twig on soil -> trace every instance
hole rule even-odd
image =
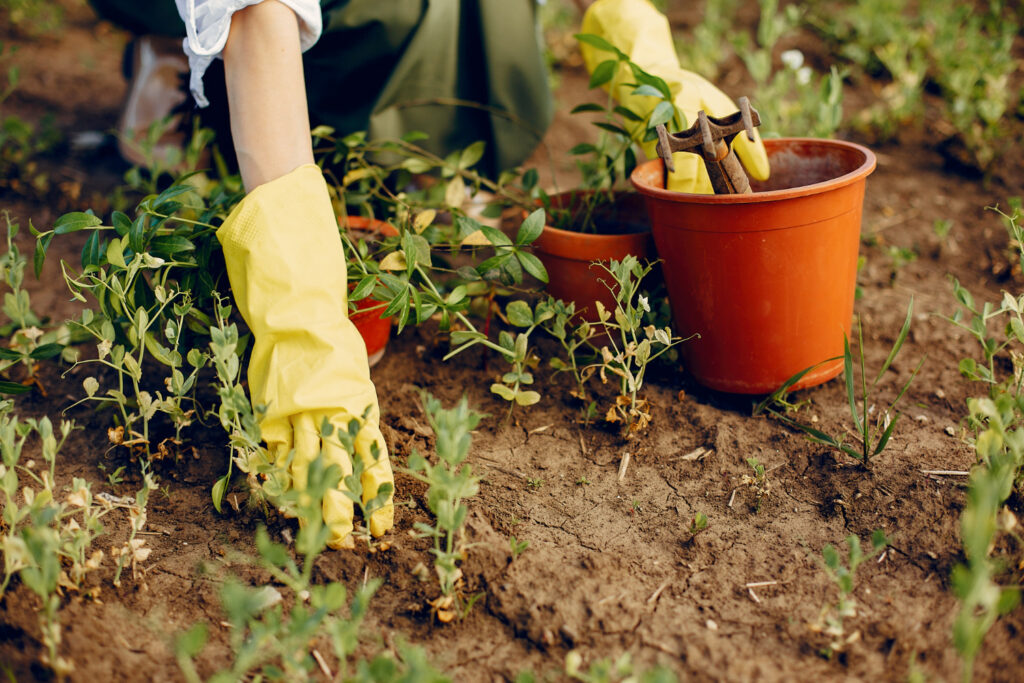
[[[755,603],[760,604],[761,602],[760,600],[754,592],[753,589],[748,587],[748,592],[749,596],[753,599]]]
[[[333,675],[331,671],[323,657],[316,649],[312,649],[312,654],[320,668],[323,673],[329,680],[333,678]]]
[[[731,509],[733,505],[736,495],[738,488],[734,488],[731,493],[729,501],[727,505],[727,507]]]
[[[622,482],[626,474],[630,459],[630,452],[624,452],[623,454],[618,473],[618,481]]]
[[[624,598],[627,594],[627,592],[623,592],[617,595],[614,594],[609,595],[595,603],[598,606],[603,605],[603,604],[612,600]]]
[[[764,587],[778,585],[779,581],[771,580],[770,581],[750,582],[745,584],[744,586],[749,589],[749,588]]]
[[[528,435],[539,433],[545,431],[554,425],[548,424],[550,425],[545,425],[528,431]]]
[[[970,471],[949,470],[920,470],[920,473],[931,476],[970,476]]]
[[[362,583],[362,587],[365,588],[368,582],[368,577],[369,567],[368,565],[364,567],[364,575]]]
[[[678,457],[679,460],[688,461],[699,461],[704,459],[711,453],[711,449],[702,446],[688,453]]]
[[[579,433],[579,440],[580,446],[583,456],[588,456],[588,452],[584,440],[583,433]]]
[[[664,590],[671,584],[672,580],[673,579],[669,578],[664,581],[654,592],[648,599],[647,602],[649,604],[656,602]]]

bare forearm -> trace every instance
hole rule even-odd
[[[313,160],[297,18],[291,9],[275,0],[265,0],[234,14],[227,43],[223,51],[232,135],[243,181],[247,191],[281,176]]]

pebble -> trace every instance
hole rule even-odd
[[[949,425],[945,427],[945,432],[950,436],[955,436],[956,432],[955,428],[951,425]]]
[[[718,630],[718,626],[716,622],[712,619],[708,619],[706,622],[706,626],[709,630],[716,631]]]

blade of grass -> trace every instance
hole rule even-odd
[[[908,335],[912,319],[914,300],[911,296],[905,320],[895,342],[872,385],[873,386],[877,384],[890,366],[900,350]]]

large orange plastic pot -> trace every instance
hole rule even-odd
[[[534,252],[544,265],[549,277],[546,290],[552,297],[575,303],[577,311],[583,311],[584,318],[592,322],[597,320],[595,301],[600,301],[608,310],[615,311],[615,297],[605,284],[611,280],[610,274],[594,262],[620,261],[629,254],[642,259],[654,259],[654,246],[642,199],[633,192],[618,196],[614,204],[604,207],[607,211],[602,221],[604,230],[597,235],[552,227],[550,217],[541,234],[533,243]],[[551,207],[558,209],[573,209],[581,195],[575,191],[551,196]]]
[[[383,357],[391,332],[391,319],[382,316],[383,308],[381,303],[370,298],[366,298],[354,303],[356,310],[349,313],[349,317],[362,337],[366,346],[370,367],[374,366]],[[386,222],[359,216],[344,216],[342,220],[342,226],[357,237],[370,241],[400,234],[395,227]],[[358,283],[350,282],[349,286],[350,290]]]
[[[753,193],[737,195],[698,195],[665,191],[662,160],[649,161],[635,168],[630,180],[646,199],[653,235],[663,266],[676,332],[682,336],[701,335],[680,346],[688,370],[703,385],[724,392],[759,394],[772,392],[797,372],[843,354],[843,339],[851,330],[865,179],[875,169],[875,155],[863,146],[843,141],[799,138],[764,140],[771,165],[771,178],[763,183],[751,181]],[[794,388],[813,386],[833,378],[842,371],[841,359],[823,363],[807,374]]]

